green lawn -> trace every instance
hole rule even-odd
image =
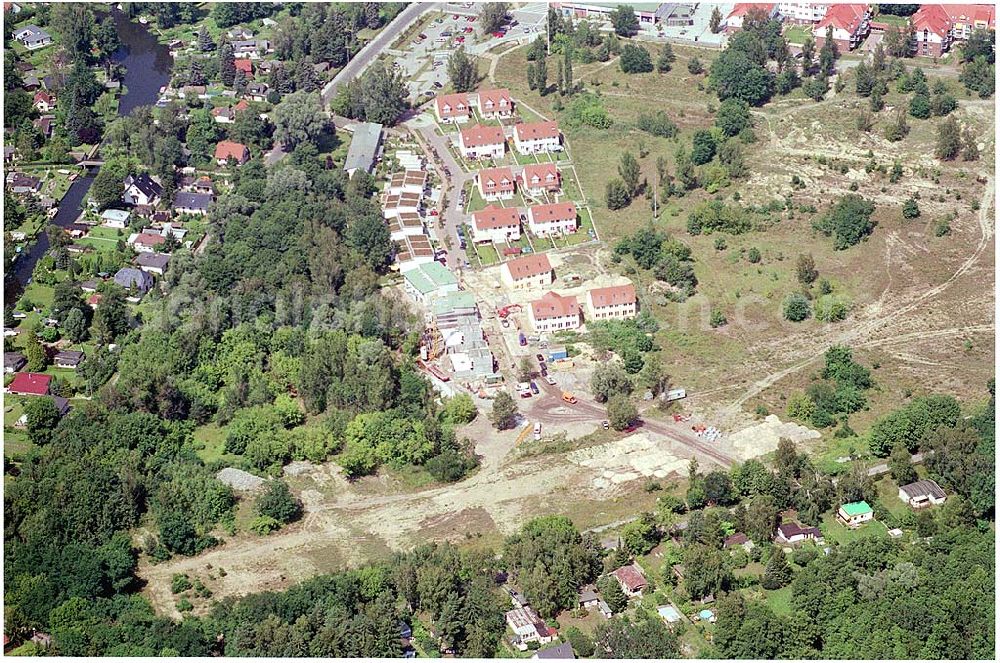
[[[785,30],[784,35],[786,39],[789,43],[800,45],[804,43],[806,37],[811,36],[811,32],[806,28],[802,26],[793,26]]]
[[[496,247],[492,244],[475,245],[476,254],[481,265],[487,266],[499,263],[501,259]]]
[[[197,454],[206,464],[220,459],[225,455],[224,449],[226,434],[226,429],[214,423],[210,423],[199,427],[194,430],[192,435],[195,449]]]
[[[582,207],[579,211],[579,223],[577,232],[575,233],[554,238],[555,245],[560,248],[571,246],[587,242],[592,240],[588,231],[594,228],[593,220],[590,210]]]
[[[909,21],[908,17],[899,16],[888,14],[881,14],[873,19],[873,21],[887,24],[891,26],[906,27]]]
[[[820,528],[826,541],[844,545],[863,538],[872,536],[881,537],[887,536],[887,529],[884,524],[873,520],[856,529],[851,529],[839,523],[836,519],[836,514],[828,513],[823,518]]]
[[[793,611],[790,601],[792,594],[792,586],[787,586],[780,589],[772,591],[764,590],[767,603],[778,616],[785,616],[790,615]]]
[[[54,288],[34,281],[26,287],[21,300],[22,302],[26,297],[35,306],[44,309],[50,308],[53,302]]]

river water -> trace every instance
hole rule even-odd
[[[113,55],[114,62],[123,64],[126,68],[123,85],[128,91],[119,101],[119,116],[126,116],[139,106],[156,104],[160,88],[169,82],[172,65],[172,58],[167,47],[158,43],[146,26],[130,22],[124,14],[116,10],[111,13],[123,46]],[[64,227],[74,222],[79,216],[82,204],[93,181],[93,174],[77,179],[70,187],[58,207],[58,213],[50,223]],[[47,235],[42,231],[25,255],[20,256],[14,266],[14,276],[18,283],[17,292],[27,283],[37,262],[49,249],[50,244]]]

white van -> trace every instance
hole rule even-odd
[[[534,440],[539,441],[541,438],[541,423],[537,421],[534,425]]]

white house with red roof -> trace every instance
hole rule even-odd
[[[515,192],[515,180],[511,167],[501,167],[480,170],[477,175],[477,185],[480,195],[486,200],[504,200],[512,198]]]
[[[471,113],[471,105],[469,101],[469,95],[465,93],[453,93],[455,94],[440,95],[435,98],[435,114],[438,121],[444,123],[463,123],[469,120]]]
[[[723,31],[727,34],[732,34],[742,29],[744,20],[747,14],[753,10],[763,11],[771,18],[775,17],[778,13],[778,5],[773,3],[736,3],[731,11],[725,18],[723,24],[724,28]]]
[[[498,126],[477,125],[466,129],[461,130],[459,134],[459,146],[462,156],[469,159],[502,158],[505,152],[506,140],[502,128]]]
[[[637,312],[637,298],[634,284],[630,284],[591,289],[587,294],[588,316],[590,320],[606,320],[615,319],[620,320],[634,318]]]
[[[514,107],[514,102],[508,89],[492,89],[475,92],[476,104],[482,117],[487,119],[496,118],[507,118],[512,116]]]
[[[561,134],[557,121],[544,121],[533,123],[520,123],[514,126],[514,144],[517,151],[522,154],[530,154],[562,151]]]
[[[577,207],[572,201],[539,205],[529,208],[527,216],[529,230],[534,234],[540,236],[575,233],[577,229]]]
[[[914,38],[914,55],[937,58],[949,50],[954,41],[967,39],[975,29],[995,30],[995,7],[991,5],[973,4],[950,5],[942,4],[924,4],[911,16]]]
[[[519,289],[535,287],[544,287],[550,285],[554,280],[554,271],[546,254],[530,254],[503,263],[501,270],[501,283],[509,289]]]
[[[56,105],[56,99],[55,95],[45,90],[38,90],[34,96],[34,105],[37,110],[44,113],[55,109]]]
[[[561,179],[559,170],[553,162],[538,164],[526,165],[518,179],[518,184],[524,192],[534,195],[539,195],[545,192],[558,192],[561,188]]]
[[[825,16],[815,26],[812,32],[817,49],[822,48],[824,44],[828,25],[833,28],[833,40],[841,53],[845,53],[861,44],[870,31],[871,10],[869,5],[863,4],[835,4],[830,6]]]
[[[539,299],[531,302],[529,316],[534,331],[545,332],[578,328],[581,324],[580,307],[575,297],[571,296],[564,296],[550,290]]]
[[[473,242],[478,243],[492,242],[497,243],[504,243],[518,240],[521,234],[520,229],[521,213],[519,208],[505,208],[492,205],[484,209],[473,213],[472,218]]]
[[[230,157],[240,166],[250,160],[250,152],[248,147],[244,144],[226,140],[218,142],[214,154],[214,158],[219,166],[224,166],[228,164]]]

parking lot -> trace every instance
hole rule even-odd
[[[532,3],[511,12],[511,21],[503,32],[483,36],[479,20],[480,4],[470,3],[444,3],[442,12],[430,12],[421,21],[419,31],[405,43],[387,52],[394,58],[395,66],[404,76],[412,99],[418,103],[430,100],[448,85],[447,64],[452,53],[461,46],[471,55],[480,55],[500,44],[526,43],[545,33],[546,7],[545,3]],[[481,66],[480,75],[487,73]]]

